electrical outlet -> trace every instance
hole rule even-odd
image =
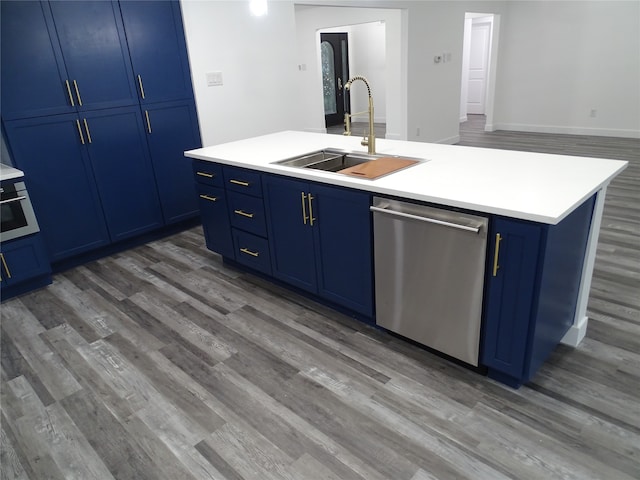
[[[420,130],[419,126],[416,130],[416,136],[419,137],[420,135]]]
[[[207,86],[211,87],[212,86],[223,86],[222,72],[216,71],[218,72],[210,72],[206,74]]]
[[[591,118],[595,118],[597,115],[597,110],[595,109],[591,109],[590,112],[590,116]]]

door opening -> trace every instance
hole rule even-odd
[[[344,121],[344,114],[350,110],[349,92],[345,90],[344,86],[349,78],[348,43],[348,33],[321,33],[321,59],[325,122],[325,126],[328,127],[340,124]]]

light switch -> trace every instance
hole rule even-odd
[[[210,72],[206,74],[207,82],[207,86],[211,87],[212,86],[223,86],[222,72],[218,71],[216,72]]]

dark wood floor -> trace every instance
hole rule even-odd
[[[1,479],[295,479],[423,480],[432,479],[639,479],[640,471],[640,140],[481,131],[483,118],[475,118],[463,125],[461,144],[627,159],[632,165],[609,187],[589,307],[590,322],[586,340],[577,348],[559,347],[532,382],[515,391],[328,309],[221,264],[220,258],[206,250],[199,227],[56,275],[52,286],[2,304]]]

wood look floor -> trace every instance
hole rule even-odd
[[[626,159],[632,164],[609,188],[589,306],[588,336],[578,348],[559,347],[532,382],[516,391],[259,279],[223,265],[219,257],[206,250],[200,227],[55,275],[53,286],[2,303],[1,423],[1,479],[286,479],[290,480],[565,479],[640,479],[640,140],[481,131],[483,118],[472,118],[463,127],[461,144]]]

